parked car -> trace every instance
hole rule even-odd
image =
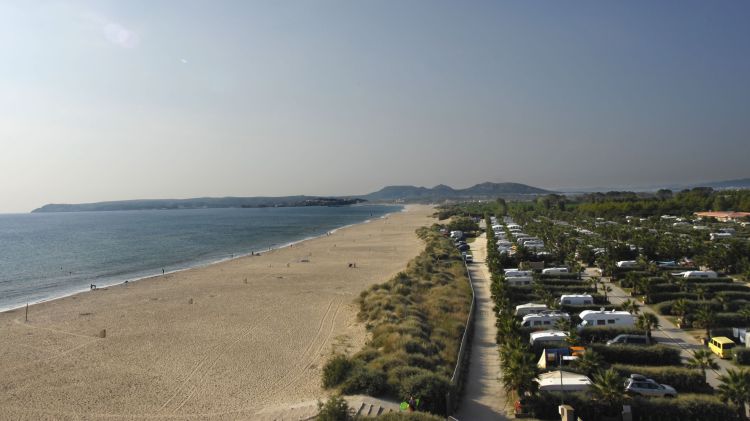
[[[721,358],[724,359],[728,359],[732,358],[732,351],[736,344],[729,338],[721,336],[723,337],[714,337],[710,339],[708,345],[710,350]]]
[[[632,374],[625,382],[625,389],[627,394],[635,395],[661,397],[670,397],[672,398],[677,397],[677,391],[671,386],[657,383],[657,382],[644,376],[637,374]]]
[[[470,247],[466,244],[462,244],[458,246],[458,249],[461,251],[466,251],[470,249]]]
[[[649,340],[648,336],[643,335],[621,334],[606,342],[606,346],[615,345],[645,345],[643,346],[651,345],[651,341]]]
[[[464,258],[465,262],[468,263],[472,263],[473,261],[473,255],[469,254],[466,254]]]

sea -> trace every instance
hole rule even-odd
[[[342,227],[382,217],[389,213],[402,211],[403,207],[384,205],[354,205],[337,207],[301,207],[158,210],[54,213],[0,214],[0,311],[7,310],[88,290],[92,284],[102,287],[149,277],[209,264],[254,253],[260,253],[322,235]]]

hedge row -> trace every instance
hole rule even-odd
[[[714,301],[700,300],[686,300],[687,306],[687,313],[694,312],[703,307],[708,306],[712,310],[716,312],[721,311],[723,308],[721,304]],[[672,315],[672,310],[675,300],[668,301],[664,301],[654,305],[653,307],[656,311],[658,313],[662,315]]]
[[[588,327],[583,329],[579,332],[579,336],[582,343],[587,344],[601,342],[605,342],[621,334],[646,335],[645,331],[632,327]]]
[[[739,313],[727,312],[716,313],[714,322],[712,326],[714,328],[726,328],[747,326],[750,322],[747,317],[742,316]],[[685,320],[687,324],[695,324],[695,314],[690,313],[686,315]]]
[[[634,421],[683,421],[690,420],[713,421],[739,421],[740,419],[735,409],[715,397],[703,395],[680,395],[677,399],[653,398],[631,398],[626,401],[625,405],[630,405]],[[591,399],[587,394],[582,392],[561,394],[543,392],[527,400],[525,404],[535,418],[545,420],[559,420],[558,407],[562,399],[574,408],[576,417],[586,420],[600,420],[607,411],[607,407]]]
[[[691,285],[691,290],[693,291],[698,288],[701,288],[709,293],[715,293],[721,291],[739,291],[750,292],[750,290],[746,285],[738,283],[731,284],[727,283],[696,283]],[[652,293],[675,292],[680,292],[681,285],[674,283],[657,283],[650,286]]]
[[[591,344],[589,347],[604,358],[604,360],[611,364],[625,364],[655,366],[668,366],[672,365],[677,366],[681,365],[680,349],[660,345],[648,346],[639,346],[617,345],[607,346],[603,344]]]
[[[664,293],[652,293],[647,296],[647,300],[649,304],[654,304],[666,301],[681,299],[694,300],[698,300],[698,295],[694,293],[682,292],[666,292]]]
[[[615,364],[611,367],[621,375],[626,378],[633,374],[640,374],[652,379],[660,383],[669,385],[675,388],[679,393],[712,393],[713,389],[705,381],[703,375],[700,370],[680,367],[660,367],[633,365]]]
[[[572,280],[578,280],[579,278],[579,274],[573,273],[569,273],[565,274],[542,274],[540,275],[542,280],[549,279]]]
[[[585,281],[573,279],[540,279],[535,282],[538,284],[548,286],[576,286],[588,289],[591,287]]]

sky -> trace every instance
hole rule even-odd
[[[635,186],[750,177],[750,2],[744,0],[713,2],[684,0],[664,1],[352,1],[42,1],[0,1],[0,212],[26,212],[47,203],[74,203],[143,198],[366,194],[387,185],[450,185],[459,189],[481,182],[519,182],[552,189],[598,186]]]

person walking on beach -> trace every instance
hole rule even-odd
[[[165,272],[165,270],[163,267],[162,269],[162,273],[164,276]]]

